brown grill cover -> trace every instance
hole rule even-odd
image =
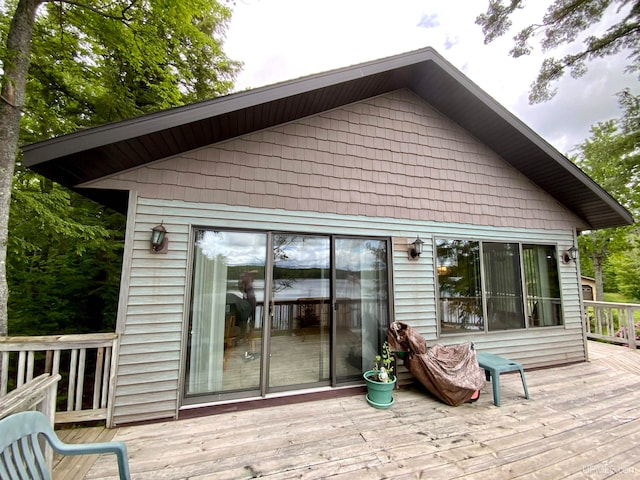
[[[402,322],[395,322],[390,325],[387,333],[388,341],[393,351],[402,351],[407,352],[404,364],[415,377],[435,396],[445,403],[453,406],[457,406],[470,400],[476,390],[481,390],[485,385],[485,378],[484,371],[478,366],[475,350],[470,342],[454,345],[448,345],[436,344],[428,349],[425,339],[411,327],[407,324]]]

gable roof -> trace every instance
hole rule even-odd
[[[420,50],[225,96],[80,131],[23,147],[23,165],[67,187],[74,188],[92,180],[177,154],[403,88],[408,88],[468,131],[587,223],[593,229],[633,224],[632,215],[576,166],[521,121],[482,90],[431,48]],[[81,188],[81,193],[120,211],[126,211],[127,192],[105,191]]]

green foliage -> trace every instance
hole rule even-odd
[[[220,2],[208,0],[96,0],[89,2],[43,2],[38,12],[31,41],[31,64],[27,80],[27,99],[22,118],[20,143],[30,143],[93,126],[136,116],[228,93],[240,66],[225,55],[222,49],[224,32],[231,15],[230,9]],[[125,224],[124,217],[25,170],[18,163],[13,182],[8,242],[7,276],[9,285],[9,334],[45,334],[113,330],[116,314]],[[0,4],[0,73],[17,52],[7,49],[8,34],[18,1],[11,0]]]
[[[620,251],[611,256],[609,263],[616,272],[617,287],[619,292],[632,302],[637,303],[640,299],[640,237],[636,235],[629,236],[629,241],[626,249]]]
[[[620,94],[620,103],[624,111],[622,120],[601,122],[591,128],[591,136],[580,145],[578,156],[573,159],[575,163],[619,202],[637,216],[640,211],[640,168],[638,155],[640,144],[638,127],[640,123],[639,118],[638,98],[625,91]],[[634,249],[629,247],[635,243],[634,236],[635,226],[586,231],[579,238],[581,269],[584,275],[596,277],[597,297],[601,299],[604,291],[625,291],[634,296],[633,276],[640,278],[640,266],[633,259]]]
[[[617,303],[630,303],[630,299],[627,298],[623,295],[619,293],[615,292],[607,292],[604,297],[604,301],[608,302]]]
[[[124,217],[64,189],[27,171],[15,176],[11,208],[7,266],[7,274],[10,287],[9,306],[9,335],[32,335],[110,331],[114,330],[123,244]]]
[[[633,150],[629,153],[627,137],[619,130],[617,122],[611,121],[601,122],[591,128],[591,136],[581,144],[579,156],[575,159],[575,163],[619,202],[630,210],[637,210],[640,205],[638,197],[638,173],[636,168],[630,168],[628,154],[634,154]]]
[[[231,89],[240,64],[227,58],[222,49],[223,33],[232,13],[228,8],[210,0],[150,0],[143,2],[120,1],[93,1],[91,9],[73,3],[51,2],[45,3],[37,18],[31,49],[31,63],[27,88],[27,108],[23,120],[22,141],[28,143],[92,126],[123,119],[225,94]]]
[[[533,49],[531,42],[535,37],[540,37],[540,46],[545,53],[564,45],[576,45],[582,39],[582,47],[575,53],[569,53],[559,58],[551,56],[544,60],[537,78],[532,85],[529,99],[532,104],[548,100],[554,96],[557,91],[550,86],[558,80],[568,71],[572,77],[577,78],[583,75],[587,70],[587,62],[594,59],[616,54],[622,51],[629,51],[629,64],[626,70],[634,72],[640,70],[640,2],[636,0],[556,0],[548,8],[541,21],[525,27],[513,37],[515,44],[509,54],[515,58],[530,54]],[[502,0],[489,0],[487,11],[476,18],[476,23],[482,26],[486,44],[507,33],[512,25],[511,16],[514,12],[525,7],[526,2],[522,0],[508,0],[504,5]],[[617,4],[617,11],[625,13],[617,23],[612,25],[601,25],[604,19],[612,18],[607,10]],[[600,26],[598,34],[587,35],[583,41],[582,37],[594,24]]]
[[[374,360],[373,366],[374,376],[373,380],[386,383],[393,381],[393,367],[394,357],[392,354],[389,344],[385,341],[382,347],[381,355],[377,355]]]

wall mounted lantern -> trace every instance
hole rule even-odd
[[[168,239],[166,235],[167,232],[165,228],[162,223],[152,228],[151,243],[151,253],[166,253],[168,250]]]
[[[408,258],[411,260],[417,260],[420,256],[423,250],[423,246],[424,242],[417,236],[416,240],[408,245]]]
[[[578,256],[578,249],[574,245],[563,252],[563,262],[566,263],[573,261],[574,263],[577,262]]]

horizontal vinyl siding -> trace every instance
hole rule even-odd
[[[162,418],[175,418],[177,414],[181,354],[187,273],[188,227],[178,228],[168,220],[171,216],[162,216],[162,208],[157,209],[163,218],[148,218],[136,205],[134,230],[132,235],[130,269],[127,276],[128,290],[125,319],[119,351],[113,418],[113,425]],[[150,254],[151,229],[163,221],[168,230],[169,250],[166,254]]]
[[[500,241],[505,240],[557,244],[560,251],[572,244],[572,232],[521,229],[427,222],[407,222],[396,219],[264,209],[174,201],[162,201],[139,197],[138,201],[124,330],[122,334],[115,397],[114,424],[175,417],[179,408],[181,368],[187,286],[190,229],[194,226],[330,234],[374,236],[392,239],[392,251],[395,318],[413,325],[429,342],[456,343],[467,340],[473,340],[479,349],[501,354],[523,362],[526,367],[546,366],[584,360],[576,268],[574,264],[560,265],[566,326],[462,336],[437,337],[436,293],[433,245],[436,237],[459,237]],[[170,251],[166,254],[150,254],[149,249],[150,228],[163,221],[168,233]],[[417,235],[425,242],[422,256],[416,261],[408,259],[407,246]]]
[[[432,250],[432,242],[427,238],[423,247],[423,252],[419,260],[408,260],[408,245],[413,239],[406,241],[401,238],[395,238],[393,260],[395,320],[407,323],[419,330],[421,334],[430,339],[435,338],[437,334],[435,286],[433,280],[434,268]],[[424,232],[420,232],[421,240],[425,240]]]

